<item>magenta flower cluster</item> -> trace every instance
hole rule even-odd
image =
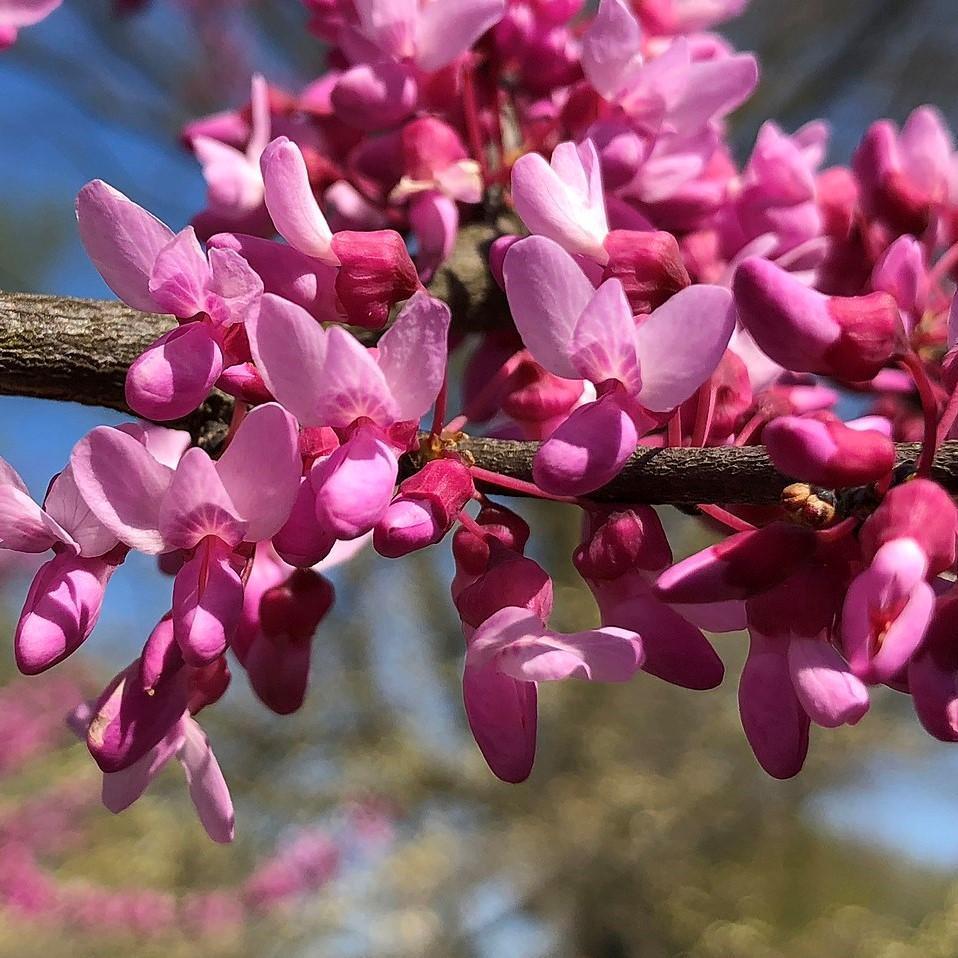
[[[940,115],[924,106],[900,128],[881,120],[867,130],[850,167],[823,168],[830,131],[818,121],[790,134],[768,121],[743,166],[732,157],[725,118],[755,90],[758,64],[709,30],[746,4],[726,0],[603,0],[593,16],[572,0],[307,0],[311,30],[328,44],[326,73],[295,94],[254,77],[249,107],[195,121],[184,132],[208,183],[207,207],[177,234],[102,181],[85,186],[76,207],[86,251],[114,293],[135,309],[173,315],[178,322],[129,367],[126,402],[144,421],[85,435],[39,506],[5,463],[0,488],[0,542],[5,549],[54,554],[35,576],[14,639],[21,671],[39,673],[71,655],[94,629],[108,581],[131,549],[155,556],[173,579],[170,610],[146,639],[140,655],[74,717],[104,775],[104,801],[116,812],[133,802],[165,763],[179,760],[201,819],[214,840],[230,839],[234,821],[227,786],[195,716],[226,692],[230,649],[262,702],[280,714],[299,709],[306,691],[312,638],[334,597],[322,570],[371,541],[381,555],[394,559],[450,538],[457,568],[451,592],[465,635],[463,695],[468,723],[493,773],[518,783],[534,765],[538,685],[568,678],[620,683],[640,670],[692,690],[720,684],[725,667],[704,633],[749,630],[749,654],[739,683],[743,730],[762,767],[784,779],[803,767],[811,723],[828,728],[860,721],[878,684],[910,695],[921,722],[938,739],[958,741],[958,592],[954,587],[958,511],[931,468],[958,415],[958,310],[952,307],[958,258],[958,152]],[[640,447],[736,447],[763,444],[788,483],[778,505],[701,504],[697,511],[727,538],[676,564],[659,517],[649,505],[591,501]],[[525,550],[531,529],[488,489],[561,501],[583,521],[574,565],[597,601],[599,627],[570,635],[551,628],[552,578]],[[489,216],[509,223],[488,250],[488,269],[510,307],[493,329],[450,331],[450,308],[426,289],[465,226]],[[482,469],[460,449],[462,430],[537,441],[532,483]],[[236,400],[226,444],[212,456],[170,424],[197,409],[215,387]],[[922,442],[914,462],[898,464],[894,439]],[[447,398],[459,395],[462,414],[447,419]],[[419,467],[399,483],[401,459]]]

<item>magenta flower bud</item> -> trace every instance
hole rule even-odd
[[[494,280],[500,288],[504,290],[505,286],[503,272],[503,265],[506,254],[513,244],[520,240],[520,236],[513,234],[507,234],[497,237],[491,244],[489,250],[489,267]]]
[[[429,500],[397,498],[391,504],[374,530],[373,545],[377,552],[387,558],[397,558],[426,547],[440,541],[445,531],[435,508]]]
[[[335,283],[336,291],[348,323],[377,330],[383,326],[393,305],[412,296],[421,286],[417,272],[401,236],[393,230],[378,230],[367,232],[342,231],[332,236],[331,247],[341,264]]]
[[[301,481],[300,488],[287,521],[272,539],[273,547],[283,560],[293,566],[306,567],[314,565],[328,555],[336,541],[336,533],[318,519],[316,513],[316,493],[308,476]]]
[[[636,570],[660,571],[672,563],[672,554],[665,532],[655,510],[648,506],[636,506],[630,509],[618,511],[594,511],[587,517],[590,528],[582,543],[572,555],[578,573],[585,579],[598,580],[614,579]]]
[[[397,125],[414,109],[418,93],[416,82],[409,68],[390,60],[358,64],[340,76],[331,93],[331,101],[337,118],[349,125],[368,132],[383,130]]]
[[[14,645],[17,666],[23,674],[32,675],[40,673],[64,660],[78,648],[92,632],[98,620],[107,583],[119,564],[104,557],[88,558],[62,552],[46,563],[37,571],[29,591],[15,632]]]
[[[528,609],[546,621],[552,609],[553,591],[551,578],[537,562],[499,546],[494,546],[491,554],[489,567],[475,582],[464,589],[455,600],[457,608],[464,624],[475,628],[505,606],[514,606]]]
[[[520,422],[543,422],[568,414],[582,395],[582,386],[580,381],[561,378],[550,373],[532,359],[521,361],[510,377],[500,403],[502,411]]]
[[[924,641],[911,659],[908,668],[908,686],[919,721],[928,733],[941,741],[950,742],[958,741],[958,644],[954,641],[958,630],[958,589],[953,589],[938,598]]]
[[[775,420],[764,428],[762,439],[775,466],[786,475],[792,478],[832,488],[862,485],[875,481],[892,470],[895,463],[895,446],[889,437],[873,429],[856,430],[839,421],[822,421],[817,419],[788,416]]]
[[[468,157],[468,153],[462,140],[454,128],[436,117],[426,116],[411,121],[404,126],[400,135],[400,146],[404,174],[414,180],[433,180],[436,174],[457,162]]]
[[[253,691],[267,707],[277,714],[290,714],[301,708],[307,689],[313,635],[334,602],[334,589],[327,579],[312,570],[301,569],[296,571],[284,582],[267,590],[260,599],[260,630],[246,650],[244,663]]]
[[[747,598],[761,593],[782,582],[814,553],[817,539],[811,529],[782,522],[774,522],[762,528],[738,533],[674,565],[659,576],[655,586],[655,593],[666,602],[697,604]]]
[[[463,526],[459,528],[453,538],[453,553],[458,569],[469,576],[478,576],[485,572],[489,564],[491,552],[491,543],[495,542],[505,549],[521,554],[530,535],[530,528],[522,517],[500,504],[486,504],[479,511],[475,521],[489,534],[481,539]]]
[[[931,198],[927,191],[902,168],[902,159],[897,132],[891,122],[883,120],[873,124],[865,134],[854,156],[853,167],[862,189],[862,202],[867,215],[881,220],[897,233],[922,234],[928,226],[931,210]]]
[[[142,688],[148,692],[156,688],[165,678],[174,674],[182,668],[184,664],[182,653],[175,639],[171,613],[167,613],[156,625],[145,643],[139,662],[139,674]]]
[[[908,315],[911,323],[915,322],[925,310],[929,289],[928,273],[921,244],[912,236],[905,235],[900,237],[888,247],[874,268],[872,275],[872,288],[887,292],[894,297],[901,310]]]
[[[765,259],[750,257],[741,264],[735,273],[733,287],[740,320],[761,348],[773,360],[791,371],[817,373],[854,381],[870,380],[898,351],[901,326],[898,306],[890,295],[881,291],[858,297],[830,297],[809,288],[791,274]]]
[[[602,275],[603,281],[613,277],[620,279],[633,312],[639,314],[649,313],[660,306],[673,295],[691,284],[691,280],[683,262],[678,244],[674,236],[666,232],[641,232],[629,230],[614,230],[605,237],[603,246],[610,256]]]
[[[882,546],[896,539],[913,539],[927,555],[929,575],[937,575],[953,566],[956,560],[955,539],[958,524],[958,509],[942,487],[927,479],[915,479],[892,488],[875,511],[863,524],[860,534],[861,551],[867,562],[871,562]]]
[[[187,669],[180,670],[168,677],[149,693],[143,689],[139,673],[139,662],[134,662],[115,677],[101,694],[93,708],[93,715],[87,733],[87,745],[92,756],[104,772],[115,772],[127,768],[145,755],[165,737],[182,717],[188,706],[189,690]]]
[[[217,388],[244,402],[258,405],[273,400],[272,396],[265,384],[260,373],[252,362],[246,361],[224,368],[216,384]]]

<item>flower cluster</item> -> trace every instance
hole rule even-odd
[[[869,127],[849,167],[823,168],[829,129],[814,122],[791,134],[768,121],[743,165],[733,159],[725,118],[754,91],[758,65],[708,30],[745,6],[741,0],[606,0],[589,16],[572,0],[307,0],[311,30],[328,44],[328,71],[295,95],[254,76],[249,107],[195,121],[183,133],[208,182],[208,205],[178,234],[102,181],[86,185],[76,203],[82,242],[106,282],[131,308],[173,315],[177,323],[129,367],[125,400],[144,423],[98,428],[80,440],[39,506],[5,463],[0,488],[0,545],[21,552],[53,552],[32,583],[15,637],[17,661],[28,674],[48,669],[75,651],[93,630],[109,580],[131,549],[156,556],[173,579],[171,606],[138,655],[76,719],[105,778],[105,801],[116,811],[131,803],[171,757],[182,762],[199,815],[213,839],[228,840],[234,827],[227,787],[195,716],[226,692],[230,649],[262,702],[279,714],[297,710],[306,693],[311,641],[334,596],[321,571],[370,541],[383,557],[398,558],[451,537],[456,571],[451,590],[465,638],[463,697],[470,729],[495,775],[517,783],[532,770],[538,685],[554,680],[627,681],[639,670],[692,690],[720,684],[725,667],[703,632],[749,631],[749,654],[739,683],[743,729],[761,765],[778,778],[800,771],[811,728],[859,722],[877,684],[910,694],[921,722],[936,738],[958,741],[958,643],[952,630],[958,509],[931,471],[939,444],[958,432],[958,310],[952,307],[958,250],[958,153],[936,111],[918,108],[901,129],[884,120]],[[778,504],[702,503],[696,511],[727,538],[676,564],[657,512],[624,496],[614,506],[590,499],[641,448],[761,445],[785,478]],[[573,564],[596,599],[599,627],[570,634],[551,629],[552,578],[524,549],[533,530],[489,490],[561,501],[583,520]],[[450,308],[428,290],[438,269],[457,269],[453,252],[467,222],[495,219],[500,233],[482,252],[509,308],[477,330],[451,327]],[[463,430],[538,442],[530,480],[481,468],[461,445]],[[214,387],[235,399],[227,440],[212,453],[169,424],[199,408]],[[898,463],[894,439],[922,442],[914,461]],[[459,394],[462,414],[447,418],[447,397]],[[450,369],[464,369],[459,390],[450,390]]]

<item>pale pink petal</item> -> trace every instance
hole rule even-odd
[[[109,551],[117,544],[117,537],[100,522],[81,495],[73,476],[72,467],[68,464],[58,475],[51,485],[44,503],[44,509],[48,516],[70,535],[83,556],[100,556]]]
[[[87,253],[106,282],[118,297],[134,308],[146,311],[157,311],[157,306],[149,290],[150,275],[157,256],[173,237],[172,231],[164,224],[116,190],[100,180],[94,180],[83,187],[77,198],[76,209],[80,236]]]
[[[150,423],[139,422],[122,424],[116,428],[133,437],[144,446],[157,461],[173,470],[192,443],[191,435],[185,430],[168,428]]]
[[[172,482],[159,510],[159,528],[164,538],[167,549],[192,549],[207,536],[214,536],[236,546],[246,535],[247,525],[230,497],[216,468],[206,452],[198,448],[191,448],[184,454],[173,477]]]
[[[355,539],[372,529],[386,510],[392,498],[398,471],[398,463],[392,448],[370,429],[360,429],[344,444],[337,449],[312,472],[311,481],[316,491],[316,515],[321,527],[328,529],[339,539]]]
[[[154,301],[161,311],[186,319],[203,312],[205,303],[205,290],[210,277],[208,262],[192,227],[187,227],[176,235],[157,255],[150,274],[149,289]]]
[[[641,363],[642,388],[637,400],[646,408],[659,412],[667,411],[679,405],[707,380],[721,360],[735,327],[736,313],[731,294],[723,286],[695,285],[680,291],[655,310],[637,329],[637,345]]]
[[[174,329],[160,337],[135,360],[127,372],[125,391],[127,403],[138,414],[146,418],[165,421],[179,418],[193,411],[205,400],[222,371],[223,365],[222,351],[204,323],[190,323]]]
[[[246,541],[255,542],[270,538],[281,527],[288,517],[299,488],[302,463],[298,448],[298,433],[295,419],[276,402],[255,407],[242,422],[226,450],[217,462],[215,468],[230,499],[239,514],[247,522]]]
[[[642,32],[638,22],[628,5],[621,0],[601,0],[597,12],[582,39],[581,62],[585,75],[596,91],[606,99],[613,99],[618,92],[626,88],[643,63],[641,52]]]
[[[257,311],[264,288],[263,281],[239,253],[230,249],[214,248],[208,251],[211,275],[207,290],[206,310],[217,323],[231,324],[244,322]]]
[[[181,748],[183,743],[186,718],[184,718],[153,748],[130,766],[119,771],[104,773],[103,777],[101,797],[105,807],[115,814],[119,814],[139,799],[159,773]]]
[[[800,702],[812,721],[824,727],[833,728],[844,724],[855,725],[869,708],[868,692],[862,682],[852,674],[846,662],[830,643],[816,638],[794,638],[788,643],[788,663],[794,686]]]
[[[235,815],[228,787],[205,733],[193,719],[186,718],[183,743],[177,756],[185,771],[190,795],[201,822],[210,838],[219,843],[230,843],[234,836]]]
[[[15,28],[31,26],[41,21],[59,7],[63,0],[0,0],[0,28]]]
[[[575,327],[572,342],[572,361],[580,376],[597,384],[613,379],[621,383],[631,396],[638,394],[642,386],[635,322],[621,282],[616,279],[608,279],[596,292],[583,311]]]
[[[422,70],[432,73],[452,62],[465,52],[489,29],[501,19],[505,10],[505,0],[432,0],[421,7],[415,22],[415,61]]]
[[[176,575],[173,588],[173,616],[174,636],[187,664],[195,666],[207,665],[225,652],[239,624],[243,607],[243,585],[239,575],[230,563],[231,549],[222,542],[212,538],[204,541],[196,551],[195,555],[184,564]]]
[[[173,471],[157,461],[140,442],[119,430],[108,427],[96,427],[74,447],[70,460],[75,481],[83,497],[99,520],[124,543],[140,551],[152,554],[164,551],[165,544],[159,529],[160,505],[172,481]]]
[[[400,409],[392,394],[382,369],[366,348],[340,326],[326,330],[326,348],[319,380],[313,387],[316,397],[317,420],[303,425],[319,424],[345,428],[361,417],[367,417],[379,425],[387,426],[401,419]],[[434,366],[433,357],[429,357],[427,371],[432,375]],[[422,400],[418,397],[410,406],[415,406]],[[408,393],[408,386],[404,382],[403,391]],[[435,330],[432,326],[427,332]]]
[[[28,494],[28,489],[17,471],[5,460],[0,457],[0,485],[8,485],[14,487],[24,494]]]
[[[309,182],[306,164],[299,147],[286,137],[279,137],[271,142],[262,155],[261,164],[265,186],[265,202],[278,232],[296,249],[333,265],[339,261],[330,245],[332,237],[330,228],[317,203]]]
[[[512,193],[516,211],[530,232],[552,240],[568,252],[585,255],[601,263],[609,259],[602,244],[609,231],[602,197],[593,197],[589,179],[580,154],[573,143],[563,143],[556,147],[551,166],[539,153],[526,153],[517,160],[512,169]],[[587,147],[594,153],[591,141]]]
[[[356,61],[373,59],[376,53],[381,52],[399,59],[411,56],[414,51],[414,37],[419,11],[419,0],[354,0],[354,7],[359,19],[359,28],[363,38],[371,42],[375,49],[349,51],[358,55],[349,58]]]
[[[241,151],[233,146],[201,134],[192,138],[191,146],[202,167],[203,175],[207,185],[208,206],[228,217],[238,217],[262,204],[264,196],[263,177],[258,163],[259,153],[252,160],[247,152]]]
[[[326,332],[304,308],[268,292],[262,298],[258,314],[250,318],[247,327],[252,353],[258,369],[271,393],[304,425],[323,425],[323,405],[319,397],[327,344]]]
[[[467,646],[467,665],[481,666],[493,661],[499,671],[518,680],[535,682],[579,678],[593,681],[612,682],[627,681],[641,666],[644,657],[640,638],[633,632],[613,627],[577,633],[565,634],[549,630],[535,613],[519,607],[505,607],[486,620],[476,631]]]
[[[422,290],[413,295],[402,308],[395,322],[379,341],[377,361],[397,407],[397,419],[418,421],[434,402],[442,384],[446,371],[448,330],[451,319],[449,307]]]
[[[503,266],[505,286],[513,318],[526,346],[537,362],[556,375],[570,379],[580,378],[571,360],[572,335],[579,317],[594,295],[594,287],[570,255],[558,244],[543,236],[532,236],[513,244],[506,254]]]
[[[809,738],[809,717],[803,709],[795,692],[789,671],[786,655],[771,646],[767,640],[753,632],[747,660],[741,676],[738,694],[741,720],[748,741],[757,759],[766,772],[775,778],[784,779],[791,778],[801,770],[807,753]]]
[[[435,190],[428,190],[416,194],[410,200],[408,208],[409,223],[418,243],[416,263],[422,282],[428,283],[438,268],[452,252],[458,230],[459,219],[458,208],[454,200]]]
[[[534,481],[544,490],[560,495],[581,495],[595,490],[608,482],[617,474],[636,448],[638,433],[632,418],[623,409],[615,393],[609,393],[595,402],[580,406],[553,432],[537,451],[533,466]]]
[[[501,780],[512,783],[523,782],[532,770],[536,746],[537,714],[537,696],[535,683],[518,681],[497,671],[494,663],[479,668],[466,666],[463,673],[463,697],[467,719],[475,740],[491,770]]]
[[[70,543],[72,539],[29,495],[12,485],[0,485],[0,548],[23,553],[43,553],[60,541]]]

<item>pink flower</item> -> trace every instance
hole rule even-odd
[[[227,843],[233,840],[235,816],[229,790],[205,733],[188,713],[184,713],[168,732],[140,758],[121,770],[103,772],[102,802],[110,811],[118,814],[134,803],[145,791],[170,760],[175,757],[183,767],[191,799],[206,833],[216,842]],[[96,721],[95,712],[87,705],[82,705],[72,714],[71,723],[82,733],[91,721]]]
[[[639,15],[648,30],[658,34],[676,34],[709,29],[728,19],[738,16],[748,5],[749,0],[639,0],[637,4]]]
[[[867,691],[832,644],[832,626],[840,597],[835,571],[822,564],[808,565],[773,589],[747,602],[750,640],[749,651],[739,686],[739,701],[742,724],[751,748],[765,771],[777,778],[791,778],[801,769],[807,752],[810,721],[827,728],[857,723],[869,707]]]
[[[35,25],[47,17],[59,7],[62,0],[5,0],[0,9],[0,51],[13,45],[21,28]]]
[[[517,160],[512,169],[512,194],[517,212],[528,229],[557,243],[569,253],[585,255],[603,264],[609,259],[603,243],[609,231],[606,215],[598,157],[591,141],[587,140],[579,146],[569,142],[559,144],[553,152],[550,164],[539,153],[526,153]]]
[[[252,123],[245,151],[203,132],[194,132],[190,138],[190,144],[202,167],[207,186],[207,207],[194,218],[194,225],[204,238],[223,230],[232,230],[259,235],[271,235],[272,227],[264,202],[264,187],[260,164],[260,157],[270,138],[270,108],[268,87],[264,78],[257,73],[252,79],[251,108]]]
[[[775,362],[792,371],[820,373],[854,381],[870,380],[900,349],[899,336],[902,330],[898,307],[890,295],[881,291],[858,297],[830,297],[809,288],[789,273],[765,259],[750,257],[739,266],[735,274],[733,287],[740,320],[762,350]]]
[[[868,568],[857,576],[850,585],[843,608],[842,619],[843,646],[854,674],[872,684],[890,681],[904,669],[921,642],[932,616],[935,603],[935,592],[925,579],[928,569],[927,557],[917,542],[908,537],[887,541],[876,552]]]
[[[621,283],[610,278],[597,291],[569,254],[548,238],[535,236],[516,243],[507,253],[504,270],[507,295],[516,325],[530,353],[547,370],[566,379],[586,379],[597,385],[598,400],[580,406],[553,432],[537,453],[534,469],[535,481],[550,493],[580,494],[596,489],[611,479],[634,451],[639,437],[653,424],[646,411],[665,412],[684,402],[711,374],[722,357],[734,327],[735,311],[728,291],[716,286],[693,286],[679,292],[636,326]]]
[[[376,59],[374,52],[398,60],[410,60],[424,72],[434,72],[456,60],[467,51],[480,36],[500,19],[505,9],[504,0],[480,0],[464,5],[454,0],[432,0],[423,4],[416,0],[361,0],[355,4],[355,28],[358,35],[354,51],[368,61]],[[366,51],[358,44],[364,42],[370,50]]]
[[[128,546],[153,555],[183,549],[186,559],[176,575],[173,593],[173,630],[186,661],[198,666],[211,661],[224,652],[239,622],[243,592],[240,572],[247,562],[237,547],[271,538],[287,520],[297,492],[301,468],[295,420],[276,403],[256,407],[243,421],[225,452],[214,465],[205,451],[193,447],[185,453],[174,470],[152,458],[140,445],[118,430],[100,426],[76,445],[71,460],[82,495],[100,521]]]
[[[921,235],[928,226],[933,211],[948,200],[951,183],[954,147],[951,135],[943,118],[935,109],[925,106],[914,110],[900,131],[889,120],[875,122],[866,133],[854,157],[854,170],[862,191],[861,199],[867,215],[881,220],[897,232]]]
[[[83,246],[106,282],[124,302],[139,310],[173,314],[183,324],[158,338],[131,366],[127,373],[126,400],[136,413],[153,420],[171,420],[187,414],[202,403],[227,366],[250,358],[246,355],[232,356],[230,326],[242,323],[257,304],[264,285],[242,257],[234,250],[213,248],[204,253],[191,226],[175,235],[161,222],[102,181],[94,181],[84,186],[77,198],[77,216]]]
[[[859,429],[836,420],[819,419],[812,417],[785,416],[772,421],[763,430],[762,439],[776,467],[787,476],[831,488],[863,485],[877,480],[891,472],[895,464],[895,445],[887,435],[874,429]]]
[[[257,364],[274,395],[306,426],[330,426],[346,432],[343,444],[314,466],[309,479],[315,498],[315,511],[320,524],[342,539],[356,538],[375,526],[389,505],[399,467],[388,430],[403,422],[416,423],[434,402],[445,375],[447,334],[450,315],[446,305],[421,292],[412,297],[374,350],[368,350],[341,328],[322,329],[301,309],[270,294],[264,296],[258,318],[250,324],[250,338]]]

